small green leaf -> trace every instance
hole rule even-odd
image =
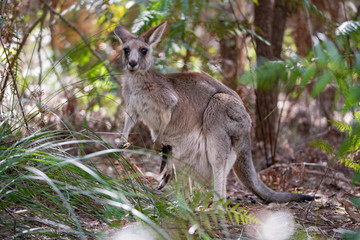
[[[233,219],[231,211],[227,211],[228,216],[231,223],[233,223]]]
[[[228,207],[228,206],[231,202],[232,199],[228,199],[223,205],[223,207],[224,209]]]
[[[333,75],[330,71],[326,71],[319,79],[312,90],[311,95],[311,96],[315,98],[317,96],[322,92],[323,92],[328,83],[332,80],[333,76]]]
[[[309,81],[313,79],[316,75],[318,73],[317,68],[315,63],[311,63],[305,70],[305,72],[301,81],[300,86],[304,87],[305,86],[307,85]]]
[[[336,126],[339,130],[339,131],[343,132],[346,131],[350,131],[351,129],[351,127],[347,124],[340,121],[331,120],[327,120],[331,123]]]
[[[237,204],[231,208],[232,211],[236,211],[236,209],[242,204],[240,203]]]
[[[239,214],[235,213],[237,214],[234,214],[235,220],[237,225],[241,225],[240,224]],[[241,214],[241,216],[242,216],[242,215]]]
[[[316,37],[313,37],[313,44],[315,52],[315,56],[316,56],[314,60],[316,61],[321,68],[322,69],[326,67],[328,61],[327,57],[324,53],[324,51],[321,45],[320,39]]]
[[[211,209],[210,214],[210,215],[212,219],[215,224],[216,228],[218,225],[218,219],[213,209],[212,211]]]
[[[360,75],[360,54],[359,52],[355,51],[355,62],[354,66],[355,74],[356,72],[359,78]]]
[[[332,155],[334,151],[333,146],[329,145],[331,144],[326,141],[321,139],[317,139],[309,143],[309,145],[319,148]]]

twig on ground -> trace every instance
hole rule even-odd
[[[314,193],[314,197],[315,197],[324,179],[327,175],[328,171],[329,171],[330,167],[328,166],[325,171],[325,172],[320,181],[320,182],[317,187]],[[305,212],[305,216],[304,218],[306,219],[308,215],[308,213],[314,201],[311,201],[307,208]]]
[[[341,181],[345,182],[349,184],[351,184],[351,181],[348,179],[342,177],[334,176],[326,176],[326,177]],[[306,170],[306,173],[317,175],[325,176],[323,175],[326,173],[322,172],[321,172],[313,170]],[[360,183],[355,183],[355,185],[360,186]]]
[[[327,167],[323,165],[318,163],[309,163],[303,162],[301,163],[291,163],[285,164],[287,163],[280,164],[276,164],[272,165],[269,167],[260,171],[259,174],[265,173],[267,171],[276,168],[283,168],[297,166],[302,165],[306,166],[323,167]],[[335,171],[335,169],[331,169],[334,171]]]
[[[13,233],[15,237],[16,234],[16,230],[17,224],[16,217],[9,211],[5,208],[4,207],[4,211],[9,214],[11,218],[12,218],[14,223],[13,228]]]
[[[260,171],[259,174],[264,174],[268,171],[275,168],[286,168],[296,166],[302,166],[321,167],[323,168],[328,167],[318,163],[307,163],[303,162],[305,163],[298,163],[280,164],[276,164],[269,167]],[[337,180],[345,182],[349,184],[352,182],[350,180],[343,177],[335,176],[326,176],[325,173],[326,172],[315,171],[317,170],[311,170],[305,169],[306,173],[323,176]],[[334,172],[338,172],[336,169],[329,167],[328,166],[329,170],[330,170]],[[356,186],[360,186],[360,183],[355,183]]]
[[[295,217],[295,219],[299,222],[304,222],[312,224],[315,224],[317,226],[323,226],[327,227],[330,225],[327,223],[321,223],[318,221],[314,222],[314,221],[309,220],[306,218]]]

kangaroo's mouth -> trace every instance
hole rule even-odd
[[[132,73],[136,73],[134,72],[138,71],[138,67],[137,66],[135,67],[128,66],[127,68],[128,72]]]
[[[130,72],[128,73],[132,74],[136,73],[138,69],[130,68],[125,69],[128,71],[126,72]]]

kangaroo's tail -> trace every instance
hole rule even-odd
[[[294,193],[276,192],[265,185],[260,179],[257,174],[253,164],[251,152],[250,141],[250,137],[244,137],[242,140],[241,148],[238,154],[238,158],[233,167],[237,176],[243,183],[247,187],[256,195],[263,200],[267,202],[273,202],[282,203],[294,201],[298,202],[301,201],[309,201],[314,200],[315,197],[309,195]]]

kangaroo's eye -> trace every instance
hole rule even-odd
[[[149,49],[143,48],[140,50],[143,56],[144,55],[145,56],[147,54],[148,50]]]
[[[123,47],[123,51],[126,56],[129,52],[130,51],[129,48],[125,47],[124,49]]]

